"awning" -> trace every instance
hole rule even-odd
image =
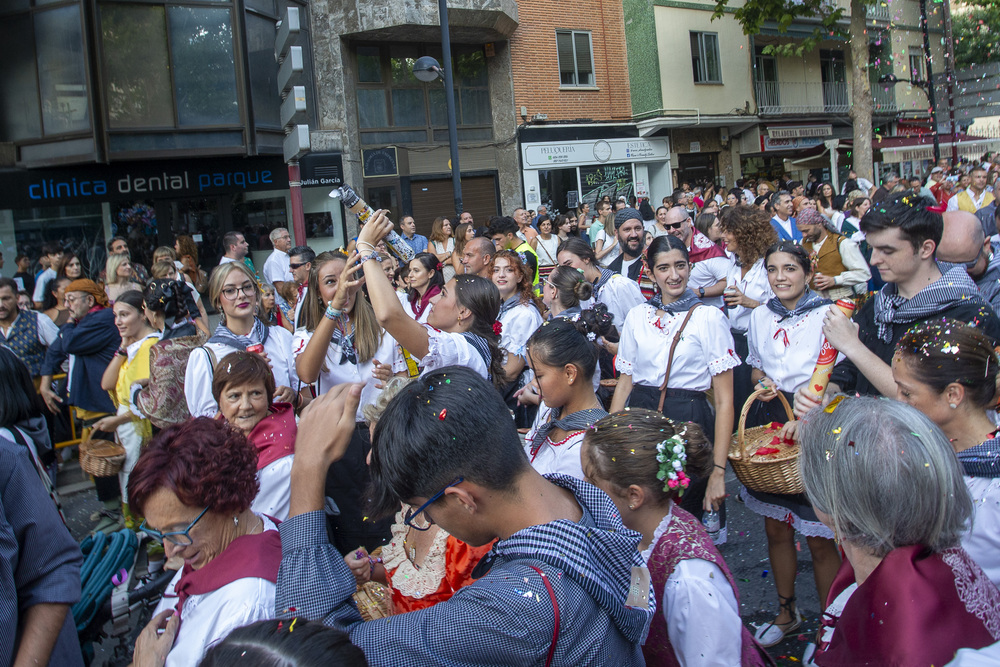
[[[882,137],[873,141],[873,147],[882,154],[881,162],[896,163],[914,160],[930,160],[934,159],[933,146],[933,136],[928,134],[916,137]],[[1000,150],[1000,138],[990,138],[969,136],[965,134],[956,134],[954,138],[957,144],[958,154],[963,157],[978,158],[985,152]],[[952,134],[939,135],[940,149],[942,155],[951,155],[953,140]]]
[[[784,158],[786,171],[825,168],[830,167],[830,148],[828,144],[832,141],[837,141],[838,163],[844,162],[851,150],[853,141],[845,139],[828,140],[821,145],[799,151],[793,156]]]

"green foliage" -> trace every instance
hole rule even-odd
[[[782,56],[800,57],[805,53],[816,48],[821,41],[836,37],[846,39],[848,35],[846,18],[847,10],[843,5],[839,7],[830,0],[804,0],[800,2],[792,2],[788,0],[748,0],[734,11],[734,17],[742,25],[745,35],[755,35],[760,33],[765,23],[776,22],[779,32],[787,32],[794,22],[813,24],[812,33],[790,44],[772,45],[765,47],[765,53]],[[730,0],[715,0],[714,20],[722,17]],[[866,0],[866,4],[872,4],[877,0]],[[980,0],[995,2],[1000,0]]]
[[[955,60],[956,68],[963,68],[978,64],[1000,61],[1000,0],[968,0],[954,6],[952,12],[952,23],[955,48]]]

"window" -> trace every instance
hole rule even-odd
[[[699,32],[691,32],[690,37],[694,83],[722,83],[720,59],[717,33]]]
[[[911,81],[925,81],[924,68],[924,55],[921,47],[910,47],[909,52],[909,77]]]
[[[561,86],[595,86],[591,35],[590,31],[557,31],[556,37]]]
[[[355,50],[357,68],[355,73],[358,116],[362,145],[369,146],[383,144],[446,142],[447,115],[444,88],[440,79],[427,83],[420,82],[411,71],[418,57],[429,55],[441,61],[440,49],[435,45],[409,44],[380,45],[359,45]],[[455,89],[456,116],[460,141],[492,140],[492,117],[486,59],[481,47],[453,45],[452,57],[453,81]]]

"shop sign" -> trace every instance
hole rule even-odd
[[[816,125],[814,126],[769,126],[767,129],[768,136],[773,139],[824,138],[832,134],[832,125]]]
[[[784,151],[815,147],[823,144],[823,137],[796,138],[778,139],[761,135],[761,151]]]
[[[300,179],[303,187],[324,187],[335,188],[343,185],[343,170],[342,153],[308,153],[300,158]]]
[[[642,162],[666,160],[669,155],[667,139],[611,139],[592,141],[581,141],[558,143],[527,143],[521,146],[525,168],[544,169],[554,165],[567,166],[576,166],[599,163],[616,162]]]
[[[362,156],[363,174],[364,178],[394,176],[398,175],[398,171],[397,152],[395,147],[385,147],[387,148],[369,149],[362,149]]]
[[[159,161],[144,163],[115,163],[108,165],[88,165],[73,169],[22,169],[0,172],[0,191],[4,192],[3,205],[13,208],[66,205],[142,199],[168,199],[245,191],[278,190],[288,189],[287,169],[280,157],[184,161]]]

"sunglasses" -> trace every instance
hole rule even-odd
[[[300,263],[290,263],[288,267],[292,270],[296,270],[310,263],[308,262],[304,262]]]
[[[678,230],[682,228],[684,224],[683,220],[682,222],[672,223],[666,223],[662,226],[668,230]]]

